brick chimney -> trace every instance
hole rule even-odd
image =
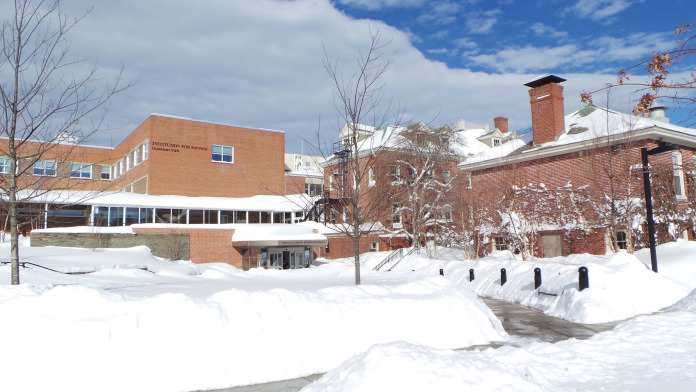
[[[498,129],[503,133],[507,133],[509,128],[508,127],[508,118],[499,116],[494,118],[494,127]]]
[[[525,84],[530,88],[529,92],[530,98],[533,139],[533,144],[538,145],[556,140],[565,129],[564,118],[563,87],[559,84],[566,80],[562,78],[554,75],[548,75]]]

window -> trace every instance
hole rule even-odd
[[[627,243],[628,245],[627,238],[627,233],[624,231],[617,231],[616,234],[616,243],[619,249],[627,249]]]
[[[204,214],[205,216],[205,223],[208,224],[217,224],[218,222],[218,210],[205,210]]]
[[[153,221],[153,208],[140,208],[139,219],[139,223],[152,223]]]
[[[8,174],[10,169],[10,161],[8,157],[0,157],[0,174]]]
[[[337,174],[334,171],[329,177],[329,191],[332,191],[333,189],[334,176]]]
[[[132,157],[131,158],[134,167],[138,165],[142,162],[142,153],[141,148],[142,150],[142,145],[141,145],[131,152]]]
[[[271,212],[263,211],[260,214],[260,223],[271,223]]]
[[[108,207],[98,206],[94,208],[93,225],[96,226],[108,226],[108,217],[109,213],[108,211]]]
[[[187,210],[183,209],[172,209],[171,211],[172,222],[170,223],[181,224],[186,224],[187,214]]]
[[[401,225],[401,207],[400,203],[394,203],[392,206],[392,222],[394,227],[400,227]]]
[[[379,250],[379,242],[377,241],[372,241],[370,244],[369,251],[371,252],[375,252]]]
[[[119,169],[119,174],[121,175],[125,174],[125,163],[123,159],[122,159],[118,161]]]
[[[500,251],[506,250],[508,249],[508,245],[504,238],[499,236],[494,238],[495,248],[495,250]]]
[[[203,224],[204,222],[204,211],[202,210],[189,210],[188,214],[188,223],[191,224]]]
[[[248,223],[252,224],[256,224],[259,223],[259,214],[261,214],[257,211],[251,211],[247,212],[248,219]]]
[[[376,183],[375,178],[375,172],[373,167],[370,167],[368,171],[368,187],[372,187],[375,186]]]
[[[148,142],[146,142],[142,144],[142,160],[144,161],[148,159],[149,155],[149,147]]]
[[[310,196],[317,196],[321,194],[322,192],[322,184],[305,183],[305,193],[309,195]]]
[[[125,159],[126,171],[129,171],[132,167],[132,161],[131,159],[132,153],[130,153],[126,155]]]
[[[100,179],[105,180],[111,180],[111,166],[109,165],[100,165]]]
[[[125,224],[128,225],[139,223],[139,209],[137,208],[132,208],[128,207],[130,208],[126,208],[125,217]]]
[[[37,160],[34,165],[34,175],[39,176],[56,176],[56,162],[53,160]]]
[[[70,168],[70,178],[76,178],[91,179],[92,175],[92,165],[84,163],[71,163]]]
[[[397,165],[395,165],[390,167],[390,174],[392,181],[392,185],[396,185],[401,183],[401,167]]]
[[[172,210],[168,209],[157,208],[156,210],[155,208],[155,223],[171,223],[171,211]]]
[[[472,177],[471,173],[468,173],[466,179],[466,189],[472,190],[471,189],[473,188],[472,183]]]
[[[448,182],[450,180],[451,176],[451,174],[449,170],[443,170],[442,173],[442,177],[444,181],[444,182]]]
[[[234,223],[247,223],[247,211],[236,211],[234,217]]]
[[[451,222],[453,221],[452,214],[452,207],[450,206],[444,206],[441,211],[441,220],[445,222]]]
[[[123,226],[124,208],[122,207],[109,207],[109,226]]]
[[[234,149],[232,146],[214,145],[212,147],[212,162],[230,163],[234,163]]]
[[[499,138],[493,138],[492,141],[493,147],[499,146],[501,143],[501,139]]]
[[[684,179],[682,165],[682,155],[680,151],[675,151],[672,153],[673,173],[673,180],[674,192],[677,199],[685,199],[684,186]]]
[[[220,211],[220,223],[224,224],[228,224],[235,223],[234,221],[234,217],[235,211],[228,211],[222,210],[224,211]]]

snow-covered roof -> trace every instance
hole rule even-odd
[[[232,238],[232,243],[253,243],[256,245],[264,245],[269,246],[294,243],[312,243],[325,244],[327,241],[327,237],[319,232],[318,228],[313,225],[297,224],[238,224],[234,226],[234,231]]]
[[[27,192],[20,193],[19,199],[39,203],[62,204],[73,204],[132,207],[155,207],[168,208],[255,211],[288,212],[305,210],[314,203],[314,198],[304,194],[288,195],[259,195],[235,198],[227,197],[196,197],[173,195],[151,195],[126,192],[108,192],[102,193],[86,191],[55,190],[44,192],[35,192],[39,196],[33,197]]]
[[[323,158],[322,156],[318,156],[302,154],[286,153],[284,158],[286,175],[297,176],[323,177],[323,171],[321,165]]]
[[[520,137],[464,159],[460,165],[463,169],[493,166],[506,163],[508,159],[513,158],[523,160],[533,159],[541,155],[552,155],[566,153],[565,149],[574,146],[579,146],[596,141],[610,142],[612,138],[617,141],[623,138],[647,138],[654,136],[646,131],[653,130],[657,132],[668,132],[673,136],[696,144],[696,129],[683,127],[667,122],[620,112],[594,105],[588,105],[565,116],[565,128],[556,140],[539,145],[526,144]]]

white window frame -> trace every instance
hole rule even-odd
[[[392,165],[390,168],[390,175],[392,178],[391,184],[394,185],[399,185],[402,183],[401,170],[401,166],[399,165]]]
[[[372,241],[370,242],[369,251],[374,252],[378,252],[379,250],[379,241]]]
[[[57,175],[57,164],[55,160],[38,160],[34,163],[33,168],[33,176],[50,177],[56,177]],[[45,174],[47,169],[46,168],[46,163],[49,163],[47,162],[51,162],[53,167],[53,174]],[[37,167],[41,163],[40,167],[41,166],[40,170],[42,170],[42,174],[38,174],[36,173]]]
[[[119,170],[120,176],[121,176],[125,175],[126,171],[125,169],[126,167],[124,159],[120,159],[118,165],[119,163]]]
[[[217,163],[234,164],[235,160],[235,151],[234,146],[229,145],[225,145],[213,144],[211,148],[211,161]],[[215,151],[216,147],[220,148],[220,160],[214,159]],[[225,161],[225,157],[226,155],[224,150],[227,148],[230,149],[230,161]]]
[[[69,177],[75,179],[92,179],[92,168],[93,170],[92,164],[81,162],[70,162],[70,170]],[[79,164],[79,167],[75,171],[74,167]],[[89,169],[88,173],[85,169]],[[77,172],[77,175],[72,174]],[[84,176],[85,173],[88,176]]]
[[[675,196],[677,200],[682,200],[686,199],[684,174],[683,172],[682,155],[680,151],[672,151],[673,175],[673,181],[679,181],[673,184],[673,188],[675,192]],[[677,194],[677,183],[680,192]]]
[[[149,140],[146,140],[142,145],[142,161],[144,161],[148,160],[149,156]]]
[[[375,176],[374,167],[370,167],[368,170],[368,187],[373,187],[376,185]]]
[[[502,143],[501,139],[499,138],[493,138],[492,141],[492,147],[496,147],[501,145]]]
[[[395,228],[401,228],[402,226],[403,218],[401,212],[397,210],[399,210],[402,208],[401,203],[393,203],[392,206],[392,227]],[[399,219],[394,219],[397,218]]]
[[[114,177],[113,173],[113,169],[112,165],[104,164],[100,164],[99,177],[100,180],[109,181]],[[102,174],[104,173],[104,168],[108,168],[107,173],[108,171],[108,178],[103,178]]]
[[[466,182],[466,189],[470,190],[474,188],[473,187],[472,177],[471,173],[467,173]]]
[[[0,156],[0,174],[8,174],[11,166],[11,162],[9,157],[5,156]]]

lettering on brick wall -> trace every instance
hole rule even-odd
[[[208,151],[208,148],[204,146],[199,146],[186,144],[174,143],[163,142],[157,141],[152,141],[152,150],[155,151],[171,152],[176,153],[180,152],[183,150]]]

